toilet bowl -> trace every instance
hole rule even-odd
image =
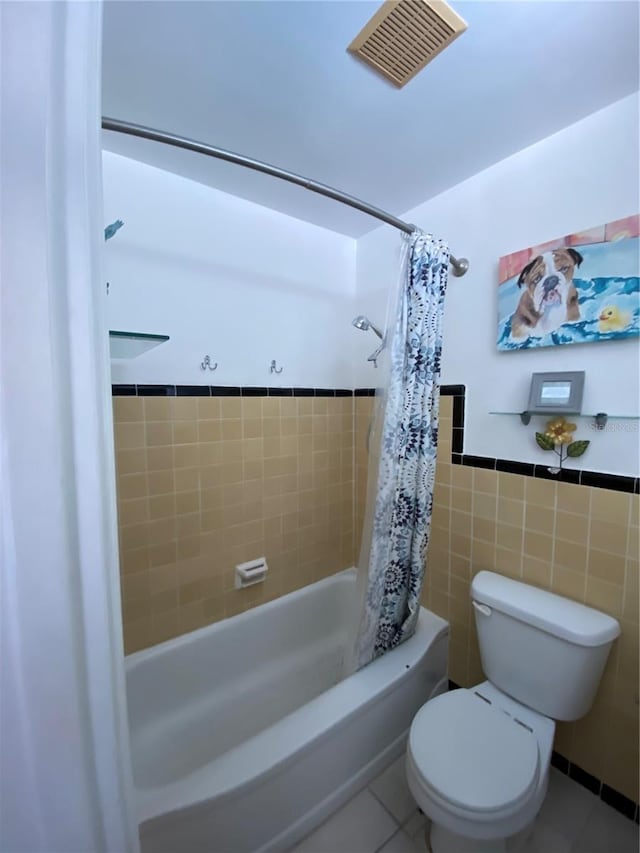
[[[524,707],[499,691],[487,681],[470,689],[460,689],[440,696],[423,706],[413,720],[407,748],[406,768],[409,787],[418,805],[432,819],[438,837],[430,839],[434,853],[470,853],[508,850],[507,839],[518,836],[530,826],[546,794],[555,726],[553,721]]]
[[[430,841],[432,853],[507,853],[518,848],[528,833],[546,795],[556,720],[573,720],[582,717],[591,707],[611,646],[621,629],[615,619],[578,603],[485,570],[476,575],[471,586],[482,665],[489,680],[468,689],[459,689],[436,697],[421,708],[412,722],[407,748],[406,769],[408,784],[417,803],[431,820]]]

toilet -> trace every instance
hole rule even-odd
[[[591,707],[611,646],[620,633],[619,623],[612,617],[568,599],[488,571],[480,571],[472,581],[471,592],[483,670],[488,679],[472,688],[454,690],[430,700],[419,710],[411,725],[407,749],[407,779],[416,803],[431,820],[429,840],[432,853],[504,853],[517,850],[529,831],[546,795],[556,720],[575,720],[585,715]]]

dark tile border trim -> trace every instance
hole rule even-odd
[[[629,819],[638,822],[639,805],[632,800],[609,786],[577,765],[572,763],[566,758],[554,750],[551,757],[551,766],[589,790],[604,802]],[[461,687],[456,682],[449,680],[449,691],[456,690]]]
[[[135,385],[137,396],[176,396],[176,386],[170,385]]]
[[[569,775],[569,770],[570,762],[559,753],[554,750],[551,757],[551,765],[557,769],[565,775]]]
[[[484,457],[465,454],[462,454],[461,461],[461,465],[492,470],[496,470],[497,459],[488,457]]]
[[[638,487],[639,480],[631,477],[626,477],[604,473],[588,471],[582,471],[580,481],[582,485],[594,486],[618,490],[636,494],[640,493]]]
[[[568,775],[572,780],[577,782],[585,788],[598,796],[600,796],[603,783],[596,777],[573,763],[569,762]]]
[[[638,807],[631,799],[621,794],[614,789],[603,783],[600,794],[600,798],[606,803],[628,818],[634,820],[636,815]]]
[[[136,396],[136,386],[132,384],[113,384],[112,387],[112,396]]]
[[[531,463],[526,463],[499,459],[496,462],[496,470],[508,473],[518,474],[524,476],[529,476],[533,477],[535,474],[535,466]]]
[[[350,389],[303,388],[235,386],[179,385],[154,385],[112,384],[112,396],[236,396],[249,397],[266,396],[323,397],[348,397],[365,395],[374,396],[375,389],[361,389],[357,391]]]
[[[632,800],[609,786],[579,766],[573,763],[556,751],[553,751],[551,763],[557,770],[581,785],[624,816],[631,820],[637,820],[638,810],[638,804]]]
[[[464,431],[462,428],[454,427],[452,429],[452,454],[462,454],[463,450],[464,435]]]
[[[210,390],[211,396],[241,396],[241,389],[238,387],[216,386],[210,386]]]
[[[289,396],[293,397],[293,388],[281,387],[273,388],[275,387],[271,387],[267,389],[267,395],[271,397],[274,396]]]
[[[551,474],[545,465],[495,458],[470,455],[464,453],[464,423],[466,390],[464,385],[443,385],[440,390],[441,396],[453,396],[453,419],[451,464],[453,464],[512,473],[535,478],[582,485],[630,493],[640,494],[640,478],[636,478],[599,472],[576,469],[563,469],[558,475]]]
[[[177,396],[210,396],[210,386],[178,385],[177,384],[176,389]]]

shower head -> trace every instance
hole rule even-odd
[[[367,331],[370,327],[378,337],[382,340],[384,337],[382,333],[365,315],[359,315],[353,319],[352,324],[355,327],[360,330]]]

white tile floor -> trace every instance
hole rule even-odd
[[[392,764],[376,779],[297,846],[290,853],[426,853],[425,831],[426,819],[418,810],[405,780],[403,757]],[[605,804],[584,788],[552,768],[548,794],[536,822],[533,833],[520,853],[638,853],[639,841],[638,826]]]

